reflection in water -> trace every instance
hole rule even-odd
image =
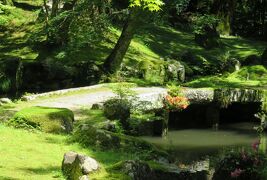
[[[178,130],[170,131],[166,138],[156,137],[141,137],[144,139],[173,153],[175,157],[179,160],[184,161],[191,161],[206,157],[207,156],[212,156],[216,155],[222,151],[228,149],[238,148],[243,147],[248,147],[259,138],[256,132],[253,128],[257,124],[249,123],[240,123],[236,124],[232,124],[228,125],[220,126],[218,132],[211,129],[198,129]],[[262,146],[264,145],[266,150],[266,136],[262,136],[261,140]]]

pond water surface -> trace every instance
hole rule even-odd
[[[166,138],[158,137],[141,137],[145,140],[170,152],[180,161],[186,162],[195,161],[204,158],[208,156],[215,156],[223,152],[223,151],[231,149],[231,150],[241,148],[250,148],[252,143],[260,139],[257,133],[253,128],[259,124],[252,123],[236,123],[238,124],[220,125],[219,130],[207,129],[197,129],[175,130],[170,130]]]

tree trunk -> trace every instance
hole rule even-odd
[[[49,13],[49,12],[46,0],[43,0],[43,5],[45,10],[46,18],[46,26],[48,27]]]
[[[55,17],[58,13],[58,11],[60,0],[52,0],[52,6],[51,17]]]
[[[111,74],[116,72],[119,69],[125,55],[128,49],[132,39],[135,33],[136,28],[136,17],[134,12],[131,12],[126,23],[125,24],[123,28],[123,30],[120,37],[111,53],[108,57],[104,63],[104,69],[106,72]]]
[[[219,17],[220,17],[221,21],[219,24],[219,29],[220,33],[229,35],[232,34],[233,34],[233,30],[234,16],[236,5],[236,0],[225,0],[227,1],[221,0],[214,0],[212,7],[211,12],[215,14]]]

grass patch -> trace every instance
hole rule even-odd
[[[88,155],[96,159],[101,165],[101,170],[98,172],[90,175],[90,179],[109,179],[113,180],[120,179],[123,175],[112,172],[108,172],[104,169],[120,161],[128,159],[136,159],[137,157],[126,152],[116,151],[95,151],[90,148],[83,148],[79,145],[75,143],[69,144],[67,136],[42,133],[33,133],[23,130],[10,128],[0,124],[0,153],[1,157],[0,168],[0,179],[9,179],[32,180],[63,179],[61,172],[61,163],[65,152],[74,151]]]

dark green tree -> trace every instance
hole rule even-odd
[[[110,54],[107,58],[104,63],[104,68],[106,72],[111,74],[116,72],[119,69],[125,55],[128,49],[132,39],[134,35],[135,34],[141,19],[142,19],[144,14],[148,16],[150,16],[149,12],[150,13],[156,12],[160,10],[163,5],[164,4],[162,0],[130,0],[129,2],[128,15],[127,19],[124,25],[121,35],[118,40],[114,48]]]

